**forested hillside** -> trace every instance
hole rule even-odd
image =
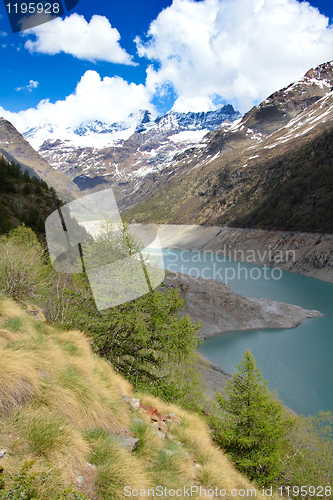
[[[9,162],[2,156],[0,159],[0,234],[5,233],[23,223],[28,227],[32,228],[36,233],[41,234],[45,233],[45,219],[53,211],[62,204],[53,187],[49,188],[46,182],[35,177],[31,177],[27,171],[23,172],[19,164],[14,162]]]

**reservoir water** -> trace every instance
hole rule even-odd
[[[269,384],[271,390],[277,389],[280,399],[288,406],[298,413],[315,415],[321,410],[333,410],[333,284],[294,273],[271,268],[233,261],[210,252],[195,252],[175,250],[163,250],[164,267],[169,270],[191,275],[195,277],[214,278],[227,283],[234,292],[243,296],[267,298],[300,306],[306,309],[315,309],[320,311],[325,317],[305,320],[301,325],[292,329],[272,329],[225,333],[207,340],[199,346],[200,351],[228,373],[232,373],[235,368],[235,363],[239,363],[246,349],[250,349]]]

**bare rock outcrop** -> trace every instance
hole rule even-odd
[[[234,331],[244,331],[257,329],[278,328],[294,328],[307,318],[315,318],[323,315],[318,311],[312,310],[306,310],[301,307],[267,299],[243,297],[232,292],[229,286],[215,280],[196,278],[178,273],[168,272],[164,283],[167,287],[178,288],[185,303],[185,314],[189,314],[192,319],[202,323],[202,327],[199,336],[204,339],[223,333]]]

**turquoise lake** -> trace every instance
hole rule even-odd
[[[333,410],[333,284],[294,273],[245,263],[235,262],[208,252],[195,252],[175,250],[163,250],[164,267],[169,270],[191,275],[197,277],[214,278],[224,282],[226,276],[230,278],[227,283],[234,292],[243,296],[267,298],[300,306],[306,309],[315,309],[320,311],[325,317],[305,320],[301,325],[292,329],[272,329],[225,333],[207,340],[200,346],[199,350],[229,374],[235,370],[235,363],[239,363],[246,349],[250,349],[269,384],[271,390],[277,389],[280,399],[293,410],[304,415],[315,415],[321,410]]]

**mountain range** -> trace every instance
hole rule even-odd
[[[24,132],[24,139],[5,119],[0,122],[0,150],[9,159],[13,158],[34,171],[68,199],[110,187],[114,190],[119,207],[133,222],[192,223],[212,225],[226,225],[333,232],[333,170],[332,166],[333,112],[333,62],[328,62],[308,71],[301,79],[274,93],[242,116],[229,104],[216,111],[197,113],[182,113],[170,112],[156,119],[147,111],[142,111],[122,122],[107,124],[96,121],[85,122],[75,128],[65,128],[45,123]]]
[[[252,227],[327,232],[333,232],[333,62],[328,62],[308,71],[300,80],[274,93],[234,123],[221,125],[217,130],[210,132],[199,146],[186,150],[178,161],[163,171],[163,177],[149,196],[144,195],[133,201],[129,217],[138,222],[147,221]]]
[[[147,176],[151,179],[151,174],[159,173],[169,166],[175,159],[188,148],[198,144],[208,132],[214,130],[227,120],[232,121],[242,116],[230,105],[226,105],[220,110],[202,113],[180,113],[170,112],[163,116],[154,119],[149,111],[142,111],[136,115],[130,115],[126,121],[114,123],[110,125],[96,121],[85,122],[76,128],[67,127],[62,129],[49,124],[43,124],[24,133],[25,138],[36,148],[41,156],[55,169],[69,176],[81,191],[89,192],[112,186],[119,201],[130,197],[133,192],[143,189]]]

